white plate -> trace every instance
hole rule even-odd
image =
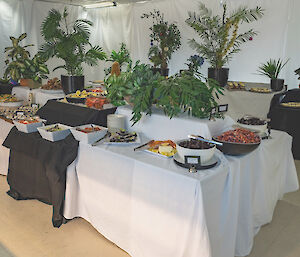
[[[0,102],[0,107],[19,107],[23,105],[23,101],[20,101],[16,102]]]
[[[40,92],[47,94],[62,94],[63,92],[62,88],[61,90],[50,90],[40,89]]]
[[[110,137],[104,140],[103,144],[116,145],[128,145],[141,144],[141,139],[138,133],[136,133],[137,135],[136,140],[132,142],[112,142],[108,141],[110,140]]]
[[[151,154],[161,157],[167,158],[168,159],[173,158],[173,157],[176,153],[172,156],[169,156],[163,155],[159,153],[153,152],[147,149],[144,150],[144,151]]]

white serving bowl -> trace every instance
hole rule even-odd
[[[243,128],[251,130],[260,134],[264,134],[262,133],[266,132],[267,128],[267,123],[263,125],[248,125],[237,122],[238,126]]]
[[[51,141],[53,142],[65,139],[70,133],[70,129],[71,127],[69,126],[57,123],[58,124],[53,124],[42,127],[38,127],[37,129],[42,137],[43,138],[49,141]],[[63,130],[52,132],[47,131],[47,129],[48,129],[55,126],[56,125],[57,125],[63,129]]]
[[[17,129],[22,132],[26,133],[30,133],[37,132],[37,128],[40,127],[42,127],[44,125],[42,121],[37,122],[33,123],[24,124],[19,122],[18,120],[13,120],[13,122]]]
[[[107,128],[96,125],[92,124],[85,124],[87,125],[83,125],[71,128],[71,132],[76,140],[79,141],[89,144],[93,144],[94,143],[101,138],[105,136],[108,130]],[[91,127],[93,125],[93,127],[97,127],[101,129],[100,131],[96,131],[88,133],[85,133],[81,131],[76,130],[76,128],[83,129],[87,127]]]
[[[182,160],[185,160],[185,156],[200,156],[201,162],[201,163],[205,163],[209,161],[213,156],[215,152],[216,148],[215,144],[212,148],[206,149],[192,149],[186,148],[179,146],[180,142],[188,140],[189,139],[183,139],[185,140],[180,140],[176,142],[176,146],[177,152],[179,156]]]

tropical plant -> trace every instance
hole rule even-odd
[[[61,15],[59,11],[54,9],[50,10],[48,15],[43,22],[41,28],[41,33],[46,42],[40,47],[40,53],[43,58],[48,59],[55,56],[63,60],[66,64],[58,66],[53,70],[62,68],[66,70],[68,75],[74,76],[75,75],[79,76],[83,74],[82,64],[85,63],[91,66],[97,65],[98,60],[103,60],[106,56],[101,47],[99,46],[92,46],[89,41],[90,35],[90,27],[94,24],[90,21],[85,19],[78,19],[73,22],[67,21],[68,15],[66,7]]]
[[[30,60],[30,54],[26,48],[35,45],[29,44],[24,46],[20,46],[20,42],[26,38],[27,34],[23,33],[20,37],[16,38],[11,36],[10,38],[12,42],[12,46],[4,48],[5,53],[7,53],[7,58],[4,63],[7,65],[6,69],[4,73],[4,79],[10,78],[15,81],[17,81],[21,78],[33,79],[35,81],[41,82],[42,78],[46,79],[49,72],[48,68],[45,64],[45,60],[37,54]]]
[[[140,64],[139,61],[133,66],[130,64],[125,72],[121,72],[119,76],[114,75],[110,75],[105,81],[107,88],[108,93],[107,98],[116,106],[118,106],[126,104],[125,98],[130,97],[130,101],[133,106],[132,116],[131,121],[133,121],[133,124],[137,123],[141,118],[143,113],[151,115],[152,112],[153,96],[154,89],[158,87],[158,85],[163,78],[158,74],[153,74],[150,66],[145,64]]]
[[[194,55],[190,56],[187,60],[189,62],[185,64],[188,66],[188,71],[194,73],[198,72],[199,68],[204,64],[204,58],[198,55]]]
[[[223,88],[218,86],[218,83],[213,79],[206,79],[204,82],[201,80],[202,76],[200,73],[191,73],[187,72],[180,75],[175,75],[161,82],[155,91],[154,98],[157,99],[157,106],[163,109],[166,115],[171,118],[183,112],[186,112],[190,115],[199,118],[206,118],[210,117],[212,108],[219,106],[215,99],[219,98],[219,94],[223,95]],[[222,117],[222,114],[216,112],[215,116]]]
[[[271,59],[264,64],[261,64],[258,69],[259,74],[262,75],[266,76],[272,79],[277,79],[281,71],[287,63],[289,60],[289,59],[283,63],[283,62],[284,61],[279,58],[278,60],[272,59]]]
[[[152,18],[153,22],[152,26],[150,27],[151,35],[150,33],[151,42],[151,46],[148,55],[149,59],[153,64],[155,68],[158,67],[162,69],[167,69],[169,60],[171,59],[172,54],[180,48],[181,44],[181,35],[179,29],[175,23],[170,23],[164,20],[164,16],[159,10],[155,10],[148,14],[144,13],[140,18]]]
[[[258,33],[252,29],[249,30],[240,34],[238,33],[240,25],[245,22],[248,23],[252,22],[262,17],[265,11],[261,7],[257,7],[253,9],[250,9],[246,7],[240,7],[234,11],[229,15],[227,15],[227,5],[223,3],[223,15],[213,15],[212,10],[208,9],[203,3],[199,3],[199,13],[193,12],[188,13],[189,17],[186,21],[187,24],[194,29],[199,36],[201,41],[200,43],[193,39],[189,40],[189,45],[205,58],[208,59],[213,68],[222,68],[231,59],[233,55],[241,51],[241,45],[246,42],[253,39],[253,37]]]
[[[298,69],[294,71],[297,76],[298,74],[298,80],[300,80],[300,68],[298,68]]]

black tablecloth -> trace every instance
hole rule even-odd
[[[14,85],[6,84],[1,84],[0,82],[0,94],[11,94],[13,87],[15,87]],[[20,85],[15,85],[18,86]]]
[[[14,126],[2,145],[10,149],[10,156],[8,173],[7,178],[10,189],[7,193],[16,200],[31,199],[37,199],[45,203],[53,205],[53,214],[52,218],[53,226],[58,227],[63,223],[63,211],[65,191],[66,175],[67,167],[77,158],[78,143],[71,134],[62,141],[52,142],[42,139],[38,132],[28,134],[18,131]]]
[[[50,100],[38,111],[37,115],[46,120],[48,124],[60,123],[71,126],[76,126],[86,124],[93,124],[102,126],[107,127],[107,115],[115,113],[116,107],[102,110],[98,110],[65,103],[59,102],[55,100]]]
[[[290,90],[286,92],[274,95],[273,99],[272,99],[270,108],[268,116],[271,120],[271,128],[279,130],[284,131],[290,134],[293,138],[293,143],[292,148],[293,154],[295,159],[300,159],[300,108],[294,108],[281,106],[280,103],[291,102],[300,102],[300,89],[293,89],[295,90]]]

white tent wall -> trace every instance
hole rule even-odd
[[[86,10],[80,7],[68,6],[69,13],[72,18],[85,17],[93,21],[95,25],[92,29],[91,40],[92,44],[99,44],[108,53],[112,50],[118,48],[121,42],[125,42],[130,50],[134,61],[139,59],[143,62],[149,63],[147,55],[150,44],[149,36],[150,32],[149,27],[153,21],[139,18],[142,14],[155,8],[160,10],[165,14],[165,18],[170,21],[176,21],[182,35],[182,48],[173,55],[169,66],[171,74],[183,69],[187,58],[195,52],[188,45],[188,39],[197,37],[194,31],[185,24],[187,12],[197,10],[198,0],[156,0],[149,2],[123,5],[113,8],[90,9]],[[299,27],[300,23],[297,12],[300,6],[300,0],[227,0],[229,11],[241,5],[246,5],[250,7],[261,6],[266,10],[264,17],[258,21],[249,24],[242,24],[242,30],[252,27],[260,33],[252,41],[245,43],[242,47],[242,51],[235,56],[229,64],[230,70],[229,80],[260,82],[268,82],[268,79],[256,74],[258,65],[270,58],[291,58],[288,64],[281,74],[290,88],[298,87],[297,78],[294,74],[294,70],[300,66],[300,53],[299,49],[300,35]],[[41,44],[40,25],[51,8],[63,10],[64,4],[52,4],[36,0],[0,0],[0,27],[1,31],[0,40],[0,76],[4,69],[4,55],[2,49],[10,44],[9,35],[17,36],[23,32],[28,32],[28,37],[26,43],[33,43],[37,45],[31,49],[33,54]],[[102,61],[98,67],[85,67],[86,80],[101,79],[104,75],[103,69],[105,65]],[[222,8],[219,0],[202,0],[205,4],[221,14]],[[47,62],[51,70],[60,62],[55,58]],[[202,71],[206,75],[209,63],[205,62]],[[57,70],[50,76],[59,76],[63,70]]]

